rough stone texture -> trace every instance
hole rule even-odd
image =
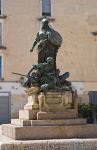
[[[90,124],[92,125],[73,125],[57,126],[29,126],[25,127],[27,126],[21,127],[17,126],[13,125],[15,126],[8,124],[10,125],[6,124],[8,125],[3,125],[2,128],[2,134],[4,134],[4,135],[14,139],[23,140],[40,139],[56,139],[73,138],[88,138],[97,137],[97,131],[96,133],[97,127],[97,125],[93,124],[95,125]]]
[[[32,143],[30,142],[27,143],[23,142],[23,149],[26,150],[31,150],[29,149],[34,150],[48,150],[48,142],[46,141],[33,141]]]
[[[48,144],[49,150],[96,150],[97,149],[96,140],[83,140],[73,139],[71,140],[62,140],[56,141],[58,140],[48,142]]]
[[[61,140],[63,139],[53,140],[45,140],[39,141],[41,140],[35,141],[37,140],[29,141],[14,141],[16,140],[12,141],[10,138],[7,142],[3,142],[3,138],[0,142],[0,150],[97,150],[97,139],[69,139],[63,140],[65,139]],[[6,137],[2,137],[5,138],[6,140]]]
[[[14,150],[14,145],[9,143],[5,144],[0,145],[0,150]]]
[[[37,119],[39,120],[52,119],[65,119],[70,118],[68,119],[75,118],[76,118],[76,114],[74,110],[71,111],[61,112],[52,113],[54,112],[38,112],[37,115]]]
[[[87,120],[86,119],[82,119],[78,118],[76,119],[70,119],[60,120],[62,119],[58,120],[28,120],[16,119],[12,119],[11,122],[12,125],[23,126],[54,126],[57,125],[55,126],[62,125],[75,125],[79,124],[79,125],[83,124],[87,124]]]

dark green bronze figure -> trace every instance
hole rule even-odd
[[[43,84],[48,83],[50,74],[54,74],[55,76],[54,65],[54,61],[52,57],[48,57],[46,60],[46,62],[37,64],[38,65],[32,65],[31,69],[30,70],[27,75],[28,79],[27,80],[24,84],[24,87],[31,87],[32,85],[36,86],[35,85],[41,86]]]
[[[56,70],[56,57],[58,50],[62,43],[62,38],[60,34],[56,31],[50,27],[49,26],[49,20],[46,18],[44,18],[41,23],[41,27],[39,33],[38,31],[37,36],[34,42],[31,50],[30,51],[31,53],[36,45],[37,45],[38,55],[38,63],[43,63],[47,61],[45,60],[49,57],[52,57],[54,60],[54,70]]]
[[[37,36],[34,42],[31,50],[30,51],[31,53],[36,45],[37,45],[38,55],[38,64],[32,65],[31,69],[29,71],[25,76],[26,78],[26,82],[24,82],[23,86],[27,88],[35,87],[39,87],[40,89],[40,91],[57,90],[67,90],[65,91],[70,90],[68,91],[72,90],[70,82],[66,80],[69,76],[69,72],[65,72],[64,74],[60,75],[60,71],[56,66],[56,57],[58,50],[62,43],[62,38],[60,34],[56,31],[53,29],[49,27],[49,22],[47,18],[44,18],[41,23],[41,27],[39,33],[38,31]],[[18,75],[20,75],[19,73]]]
[[[50,89],[65,90],[71,90],[71,83],[68,81],[65,80],[69,77],[69,73],[67,72],[62,75],[59,75],[60,72],[59,69],[56,69],[56,72],[54,69],[54,59],[52,57],[48,57],[46,60],[46,62],[37,64],[38,65],[32,65],[32,67],[28,73],[27,76],[28,77],[26,82],[24,83],[24,87],[25,87],[29,88],[33,86],[37,86],[40,87],[40,90],[45,91],[49,90]]]

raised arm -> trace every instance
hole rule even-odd
[[[34,47],[36,46],[40,39],[39,37],[39,33],[37,33],[37,36],[35,40],[31,49],[30,48],[30,52],[33,52]]]

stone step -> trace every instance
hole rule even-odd
[[[38,111],[39,110],[19,110],[19,119],[30,120],[36,119],[36,115]]]
[[[11,119],[11,123],[12,125],[23,126],[55,126],[70,125],[76,125],[87,124],[87,120],[85,119],[79,118],[75,118],[77,119],[71,119],[57,120],[29,120],[15,119]]]
[[[71,125],[67,126],[69,125],[63,126],[27,126],[21,127],[9,124],[5,124],[3,125],[2,126],[2,134],[11,138],[18,140],[31,140],[48,139],[58,139],[75,138],[97,138],[97,124],[78,125]]]
[[[31,126],[31,120],[27,120],[19,119],[11,119],[11,123],[12,125],[23,126]]]
[[[76,112],[72,109],[64,112],[38,112],[38,110],[19,110],[19,119],[28,120],[36,120],[36,118],[39,120],[43,120],[48,119],[46,120],[51,119],[69,119],[73,118],[71,119],[76,118]]]
[[[58,112],[38,112],[37,115],[37,119],[40,120],[45,120],[48,119],[46,120],[51,119],[72,119],[77,117],[76,112],[72,110],[72,111]]]

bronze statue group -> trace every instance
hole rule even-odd
[[[56,31],[50,27],[49,26],[49,21],[47,18],[43,18],[41,22],[41,26],[40,30],[37,34],[36,38],[34,42],[31,50],[29,51],[32,52],[35,46],[37,46],[38,58],[38,64],[32,66],[30,70],[27,75],[27,79],[25,83],[23,85],[24,87],[29,88],[37,86],[39,87],[41,91],[56,90],[71,90],[71,84],[70,82],[66,80],[69,76],[69,72],[66,72],[62,75],[60,75],[60,71],[56,66],[56,58],[58,50],[62,43],[62,38],[60,34]]]

